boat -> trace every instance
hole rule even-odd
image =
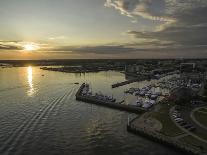
[[[134,92],[134,90],[129,90],[128,92],[129,94],[133,94]]]
[[[170,94],[169,93],[165,93],[164,96],[170,96]]]
[[[80,84],[77,82],[73,83],[76,84]]]
[[[162,94],[162,92],[158,91],[159,92],[155,92],[155,95],[161,96]]]
[[[153,93],[150,89],[147,93],[148,94],[152,94]]]
[[[146,93],[145,95],[146,97],[150,97],[150,94]]]
[[[136,101],[137,106],[140,106],[138,107],[142,106],[142,102],[140,98],[139,100]]]
[[[130,89],[125,91],[125,93],[133,94],[135,91],[135,89],[134,88],[130,88]]]
[[[145,100],[142,106],[143,108],[148,109],[154,104],[149,101],[150,100]]]
[[[158,96],[157,94],[152,94],[150,97],[150,99],[155,100],[159,97]]]
[[[141,91],[136,91],[135,94],[135,96],[138,96],[140,92]]]
[[[145,90],[144,92],[143,90],[139,92],[140,97],[141,96],[144,96],[145,94]]]

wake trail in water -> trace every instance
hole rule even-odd
[[[53,100],[50,104],[46,105],[39,110],[39,112],[35,113],[31,118],[27,120],[18,127],[6,141],[2,147],[0,148],[0,152],[4,153],[8,153],[15,149],[18,142],[24,138],[28,132],[29,131],[33,131],[37,125],[42,121],[40,120],[44,120],[44,122],[47,120],[50,114],[54,109],[57,105],[58,103],[62,102],[65,98],[70,92],[71,91],[67,92],[67,90],[65,94]]]
[[[70,99],[71,101],[73,96],[74,98],[76,91],[75,91],[77,87],[77,86],[74,86],[74,88],[73,86],[71,90],[66,97],[67,98],[64,100]],[[55,111],[54,112],[54,116],[58,115],[59,111],[60,113],[60,109],[65,103],[66,102],[62,102],[57,106],[57,110]]]
[[[0,99],[1,99],[5,98],[9,96],[10,97],[12,97],[12,95],[16,95],[16,91],[15,93],[14,91],[9,93],[8,92],[13,90],[17,90],[21,88],[29,88],[28,83],[27,85],[19,86],[10,88],[6,88],[1,90],[0,91],[1,92]],[[58,88],[59,90],[59,86],[61,89],[62,85],[65,85],[66,83],[62,84],[64,83],[60,83],[58,84],[48,84],[44,86],[44,91],[46,91],[46,89],[49,90],[51,89],[51,86],[55,86],[58,85],[57,89]],[[37,88],[39,87],[37,87],[40,83],[39,84],[35,84],[34,87],[34,88],[39,90],[41,90]],[[73,83],[67,83],[68,86],[69,85],[73,85]],[[1,93],[8,93],[6,95]],[[42,84],[41,86],[43,86]]]
[[[37,123],[35,124],[37,125],[41,123],[43,126],[48,119],[52,112],[55,116],[56,111],[58,111],[57,108],[63,104],[60,103],[64,103],[64,101],[67,97],[70,93],[71,95],[71,93],[73,89],[73,86],[72,89],[70,91],[66,91],[64,95],[59,98],[56,102],[53,103],[55,104],[51,104],[51,106],[46,109],[46,112],[45,110],[42,114],[41,112],[42,116],[39,118],[45,118],[43,119],[39,119]],[[35,129],[35,126],[34,127]]]

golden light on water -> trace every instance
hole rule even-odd
[[[28,93],[27,91],[28,96],[32,96],[34,94],[33,81],[33,71],[31,66],[27,67],[27,80],[29,88]]]

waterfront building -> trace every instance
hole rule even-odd
[[[196,71],[195,70],[196,64],[194,63],[181,63],[180,66],[180,72],[183,73],[188,73]]]

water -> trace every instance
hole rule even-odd
[[[39,67],[23,67],[21,68],[12,68],[0,69],[0,154],[3,155],[74,155],[118,154],[129,155],[137,154],[152,155],[177,155],[178,153],[170,149],[141,137],[132,134],[127,132],[126,127],[127,120],[129,113],[76,101],[74,96],[79,86],[74,84],[74,82],[89,82],[92,86],[92,91],[100,91],[104,94],[112,95],[121,101],[124,98],[123,91],[132,86],[141,86],[150,82],[137,83],[115,89],[111,89],[111,84],[116,82],[125,80],[124,75],[120,73],[111,71],[107,72],[80,74],[75,74],[44,71],[39,69]]]

